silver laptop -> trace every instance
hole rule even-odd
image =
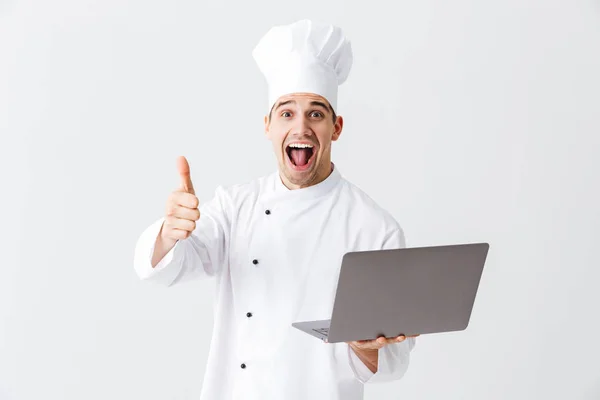
[[[438,333],[465,330],[469,324],[472,310],[489,248],[488,242],[383,250],[348,252],[343,257],[330,320],[295,322],[291,326],[330,343],[375,339],[380,336],[393,337],[403,334],[408,335]]]

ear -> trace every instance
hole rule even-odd
[[[342,116],[337,116],[336,121],[334,125],[334,130],[331,141],[337,141],[342,132],[343,126],[343,121],[344,123]]]
[[[270,125],[268,116],[266,115],[265,114],[264,121],[264,133],[267,138],[269,138],[269,129]]]

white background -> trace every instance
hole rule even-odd
[[[365,399],[488,400],[555,399],[600,400],[600,211],[600,4],[599,0],[421,1],[231,1],[66,0],[44,1],[1,0],[0,5],[0,154],[2,228],[0,232],[0,400],[87,400],[106,399],[191,400],[199,397],[212,325],[212,281],[187,284],[167,289],[138,281],[132,265],[134,244],[141,231],[163,213],[167,196],[178,184],[175,157],[186,154],[200,201],[210,200],[217,185],[244,182],[276,169],[270,143],[262,136],[267,90],[250,51],[270,26],[309,17],[340,25],[352,41],[356,61],[348,81],[340,89],[340,114],[346,118],[341,140],[334,144],[333,158],[343,175],[366,191],[402,223],[410,246],[488,240],[491,248],[468,330],[463,332],[419,337],[407,375],[401,381],[367,387]]]

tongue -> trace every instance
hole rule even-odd
[[[309,150],[307,149],[302,149],[292,148],[290,153],[292,161],[293,161],[296,166],[302,166],[306,165],[309,158]]]

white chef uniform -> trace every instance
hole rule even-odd
[[[414,338],[388,345],[379,350],[378,371],[374,374],[365,366],[346,343],[326,343],[290,326],[293,321],[330,319],[342,255],[348,251],[406,247],[403,230],[390,214],[381,208],[361,190],[342,177],[335,165],[329,178],[314,186],[293,190],[286,189],[277,172],[248,183],[217,188],[214,198],[200,207],[201,215],[194,232],[189,238],[178,242],[153,270],[151,266],[153,247],[163,221],[159,219],[142,233],[135,250],[135,269],[140,278],[168,285],[196,278],[212,278],[216,285],[214,327],[201,400],[298,400],[317,399],[340,400],[363,400],[363,383],[400,379],[408,368],[410,352],[416,343]]]
[[[342,177],[337,167],[332,162],[330,175],[319,184],[291,191],[283,184],[278,171],[247,183],[217,188],[214,198],[200,205],[201,216],[191,237],[181,241],[152,269],[151,262],[155,242],[164,219],[160,217],[142,233],[136,244],[134,266],[139,278],[167,285],[194,279],[213,279],[216,286],[214,326],[201,400],[363,400],[363,383],[380,382],[401,379],[408,367],[410,353],[416,343],[414,337],[379,349],[378,370],[374,375],[346,343],[326,343],[290,326],[294,321],[330,319],[342,256],[349,251],[406,247],[403,230],[393,217],[361,190]],[[257,45],[253,55],[269,84],[269,109],[282,94],[302,91],[320,94],[337,110],[337,86],[346,79],[352,62],[351,46],[338,28],[304,20],[289,25],[272,28]]]

